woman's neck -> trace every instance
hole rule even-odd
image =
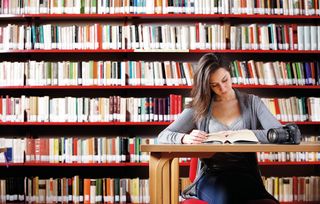
[[[236,97],[235,91],[232,89],[231,91],[226,94],[222,96],[220,96],[216,95],[214,99],[214,101],[219,102],[224,102],[232,100],[234,100]]]

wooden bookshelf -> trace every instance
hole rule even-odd
[[[124,126],[128,125],[133,126],[146,126],[144,125],[151,126],[166,126],[172,123],[170,122],[0,122],[0,126],[102,126],[106,125],[107,126]],[[320,125],[320,122],[304,121],[305,122],[293,121],[288,121],[284,122],[280,121],[283,124],[290,123],[294,123],[298,125]]]
[[[274,57],[277,59],[286,59],[286,56],[293,56],[302,61],[306,58],[311,58],[318,61],[319,50],[236,50],[226,49],[222,50],[204,49],[71,49],[54,49],[50,50],[40,49],[34,49],[32,50],[0,50],[0,56],[3,55],[2,61],[6,60],[6,56],[10,56],[10,61],[19,61],[21,57],[33,60],[41,61],[45,60],[56,61],[61,61],[62,57],[67,58],[71,55],[80,61],[84,56],[93,60],[102,58],[110,54],[120,61],[125,60],[146,60],[157,61],[159,55],[161,60],[168,58],[178,61],[182,61],[186,60],[185,56],[190,56],[190,61],[196,61],[202,54],[214,52],[229,55],[236,59],[243,58],[250,55],[252,59],[261,58],[265,56]],[[21,15],[9,14],[1,14],[0,19],[4,24],[8,23],[13,24],[17,22],[39,23],[54,22],[99,22],[106,20],[112,22],[138,23],[150,22],[154,23],[171,21],[180,22],[207,22],[211,20],[217,20],[221,22],[228,21],[235,24],[242,24],[241,21],[248,23],[260,23],[264,21],[276,23],[279,21],[283,24],[299,22],[299,24],[319,23],[320,15],[262,15],[258,14],[254,15],[238,14],[25,14]],[[0,86],[0,93],[17,95],[25,93],[36,95],[39,90],[42,96],[44,91],[49,96],[58,94],[67,95],[90,95],[96,90],[111,90],[116,94],[128,90],[124,95],[130,96],[130,94],[137,95],[145,91],[160,91],[169,94],[172,92],[185,92],[190,90],[191,86],[131,86],[127,85],[123,86],[97,86]],[[59,129],[71,134],[73,128],[91,126],[97,130],[97,132],[85,132],[85,133],[98,135],[104,132],[100,128],[106,126],[110,129],[115,129],[122,134],[131,136],[137,134],[133,131],[140,131],[139,134],[147,127],[157,129],[166,127],[172,122],[0,122],[0,129],[17,129],[27,135],[31,132],[34,133],[38,129],[48,126],[53,129]],[[118,167],[122,168],[131,167],[149,167],[148,163],[138,163],[134,162],[128,163],[53,163],[33,162],[31,163],[9,163],[8,166],[17,167],[59,167],[82,168],[90,167],[93,172],[96,169],[103,168],[108,172],[116,173]],[[281,93],[291,91],[293,97],[296,93],[303,94],[309,90],[316,90],[320,89],[320,85],[306,85],[302,86],[290,85],[242,85],[234,84],[233,87],[243,90],[252,89],[261,92],[267,92],[271,95],[276,92]],[[260,162],[259,165],[271,168],[278,165],[291,167],[308,165],[309,166],[313,165],[318,169],[320,162],[316,161],[314,162]],[[303,121],[294,123],[307,128],[315,128],[315,134],[319,133],[320,122]],[[319,202],[284,202],[288,204],[314,204]],[[179,165],[188,168],[189,162],[184,162]],[[131,131],[130,128],[137,125],[137,129]],[[7,165],[0,162],[0,167],[4,167]],[[319,171],[314,173],[319,176]],[[315,93],[318,98],[319,93]],[[33,136],[42,136],[40,135],[30,135]],[[158,130],[153,131],[156,134]],[[50,172],[51,175],[56,172]],[[284,124],[289,122],[281,122]]]
[[[124,167],[128,166],[135,167],[140,167],[140,166],[144,167],[148,167],[150,163],[140,162],[126,162],[114,163],[110,162],[106,163],[58,163],[38,162],[27,162],[25,163],[10,163],[6,164],[4,163],[0,163],[0,166],[14,166],[29,167],[46,166],[51,167],[49,166],[56,167]],[[320,161],[302,161],[300,162],[259,162],[258,164],[261,166],[275,166],[279,165],[288,166],[286,165],[290,166],[309,165],[307,166],[316,165],[320,165]],[[180,161],[179,166],[184,167],[189,167],[191,163],[187,162],[181,162]]]
[[[1,14],[0,19],[8,19],[12,20],[17,19],[23,19],[27,18],[36,19],[92,19],[127,19],[129,20],[137,18],[146,19],[202,19],[200,20],[207,19],[272,19],[276,20],[279,19],[292,20],[290,19],[297,20],[304,19],[308,20],[313,19],[319,19],[320,17],[319,15],[262,15],[256,14],[252,15],[248,14],[24,14],[20,15],[10,14]]]
[[[268,54],[320,54],[320,51],[316,50],[315,51],[311,50],[254,50],[233,50],[229,49],[225,50],[220,50],[198,49],[186,49],[182,50],[176,49],[162,49],[164,50],[158,49],[73,49],[75,50],[67,49],[56,49],[52,50],[36,49],[30,50],[0,50],[0,53],[30,54],[52,53],[56,54],[77,53],[93,54],[104,53],[169,53],[167,54],[176,53],[188,53],[192,54],[201,53],[205,54],[206,53],[216,53],[239,54],[255,54],[259,55]]]
[[[115,89],[113,90],[122,89],[126,90],[129,89],[162,89],[166,90],[167,89],[172,90],[176,89],[189,90],[193,87],[182,85],[184,86],[178,85],[180,86],[170,86],[166,85],[162,86],[154,85],[156,86],[142,85],[138,85],[134,86],[134,85],[116,86],[112,86],[90,85],[85,85],[79,86],[81,85],[57,86],[53,86],[47,85],[49,86],[0,86],[0,91],[1,89],[8,90],[8,89],[15,90],[35,90],[39,89],[52,90],[50,89],[56,90],[54,89],[70,90],[77,89],[75,90],[97,89]],[[234,89],[235,88],[242,89],[320,89],[320,85],[262,85],[240,84],[233,84]]]

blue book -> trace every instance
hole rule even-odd
[[[315,76],[316,80],[316,84],[319,85],[320,85],[320,62],[316,62],[316,78]]]
[[[305,62],[304,64],[305,74],[305,84],[308,85],[312,85],[312,76],[310,64],[309,62]]]
[[[11,162],[12,162],[13,157],[12,152],[12,147],[8,147],[6,151],[5,153],[4,151],[4,155],[5,157],[6,163]]]

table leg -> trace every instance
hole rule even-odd
[[[159,153],[151,153],[150,156],[149,166],[150,190],[150,200],[151,204],[159,204],[166,203],[166,204],[170,203],[170,166],[171,162],[169,161],[173,158],[166,157],[162,157]]]
[[[171,203],[174,204],[178,204],[179,202],[179,158],[174,158],[171,162]]]

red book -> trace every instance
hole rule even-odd
[[[252,37],[254,37],[253,28],[254,27],[249,27],[249,42],[252,46],[254,42],[254,38]]]
[[[176,62],[174,63],[176,63],[176,67],[177,71],[178,79],[177,79],[180,85],[182,82],[182,76],[180,67],[180,63]]]
[[[293,178],[293,201],[298,201],[298,181],[296,176],[291,177]]]
[[[177,95],[177,102],[178,100],[177,105],[177,117],[182,111],[182,96],[181,95]]]
[[[305,178],[303,177],[299,177],[298,180],[298,201],[304,201],[305,187]]]
[[[290,42],[289,38],[290,40],[289,35],[289,25],[284,25],[284,35],[285,39],[284,40],[285,44],[289,45],[290,43]]]
[[[236,63],[237,63],[237,67],[236,68],[238,69],[239,77],[243,79],[244,79],[243,73],[241,67],[240,61],[237,60]]]
[[[170,121],[173,121],[174,119],[174,101],[175,103],[174,99],[174,95],[172,94],[169,95],[170,101],[170,109],[169,113],[170,117]]]
[[[101,24],[95,24],[95,25],[97,28],[97,37],[98,39],[97,38],[98,45],[98,49],[102,49],[102,31]]]
[[[2,108],[3,110],[2,104],[3,98],[4,97],[0,96],[0,121],[4,121],[2,119],[2,113],[3,115]]]
[[[90,179],[85,178],[84,180],[84,184],[83,188],[84,186],[84,192],[83,190],[84,194],[84,203],[86,204],[90,204]]]
[[[200,39],[199,28],[199,23],[196,23],[196,44],[199,44],[200,43]]]
[[[34,143],[35,143],[34,149],[35,147],[34,151],[35,155],[35,161],[38,162],[40,161],[41,154],[40,149],[41,149],[40,138],[36,138]]]
[[[49,139],[47,138],[40,138],[40,161],[43,162],[49,162]]]
[[[79,162],[77,157],[78,153],[78,138],[76,137],[71,138],[73,139],[73,154],[72,154],[76,159],[76,161],[72,161],[75,163],[80,162],[80,160]]]
[[[247,65],[249,73],[251,79],[254,79],[254,77],[252,65],[251,63],[247,63]]]
[[[280,110],[278,98],[274,98],[275,109],[276,113],[277,119],[280,119],[280,113],[281,115]]]
[[[298,43],[298,39],[297,28],[297,24],[292,24],[293,34],[293,42],[294,48],[292,49],[297,49],[298,45],[297,47]]]
[[[315,67],[315,63],[314,62],[310,62],[311,74],[312,82],[313,86],[315,84],[316,76]],[[0,114],[1,116],[1,112]]]
[[[26,162],[34,162],[35,148],[34,139],[30,137],[28,138],[26,138],[26,145],[27,143],[26,150]]]

